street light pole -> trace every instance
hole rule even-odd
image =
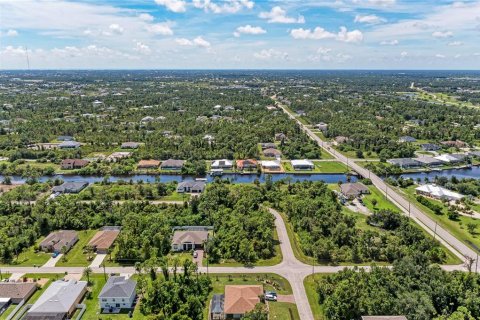
[[[436,234],[437,222],[435,222],[434,235],[434,241],[436,237]]]

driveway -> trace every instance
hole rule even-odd
[[[60,260],[63,255],[64,254],[60,254],[55,258],[51,257],[42,267],[42,268],[45,267],[55,267],[56,263]]]
[[[89,267],[91,268],[100,267],[102,263],[107,255],[108,254],[96,254],[95,258],[94,259],[91,263]]]

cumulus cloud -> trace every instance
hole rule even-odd
[[[168,10],[177,13],[181,13],[186,11],[186,2],[182,0],[155,0],[155,3],[161,6],[163,6]]]
[[[273,49],[264,49],[259,52],[254,53],[254,57],[261,60],[281,59],[284,60],[288,59],[288,53],[280,51]]]
[[[373,24],[377,24],[386,22],[386,19],[380,17],[376,15],[372,14],[373,15],[356,15],[354,21],[354,22],[358,23]]]
[[[132,49],[135,51],[144,54],[150,54],[151,52],[151,50],[149,46],[139,41],[135,43],[135,47]]]
[[[13,29],[10,29],[4,34],[9,37],[13,37],[18,36],[18,32],[17,31]]]
[[[228,13],[235,13],[239,11],[244,8],[248,9],[252,9],[255,3],[250,0],[225,0],[220,4],[215,3],[211,0],[193,0],[193,4],[195,8],[202,9],[207,12],[212,12],[217,14]]]
[[[400,55],[403,59],[404,58],[408,56],[408,52],[404,51],[400,53]]]
[[[168,23],[156,23],[158,24],[154,24],[148,25],[144,28],[149,32],[156,35],[163,35],[167,36],[169,35],[173,35],[173,31],[169,25]]]
[[[151,15],[147,13],[143,13],[139,15],[139,17],[142,21],[151,22],[154,20],[154,17]]]
[[[436,54],[435,57],[441,59],[447,58],[446,57],[446,56],[442,54]]]
[[[175,42],[180,45],[183,46],[195,46],[204,48],[208,48],[212,45],[206,40],[202,38],[204,37],[198,36],[197,37],[192,40],[191,40],[184,38],[179,38],[175,39]]]
[[[391,6],[395,4],[396,4],[396,0],[367,0],[368,3],[372,5],[379,6]]]
[[[287,16],[287,15],[286,11],[279,6],[275,6],[268,12],[261,12],[259,15],[260,18],[265,19],[270,23],[283,23],[287,24],[296,23],[302,24],[306,22],[304,17],[300,15],[296,18]]]
[[[352,58],[350,55],[339,52],[335,53],[333,49],[331,48],[321,47],[317,49],[315,54],[308,57],[308,60],[315,62],[323,61],[326,62],[334,62],[339,63],[344,62],[351,59]]]
[[[122,34],[124,32],[124,28],[122,27],[118,24],[111,24],[109,27],[109,31],[114,34]]]
[[[386,45],[395,46],[399,44],[399,41],[395,39],[396,40],[385,40],[380,42],[381,45]]]
[[[317,27],[314,29],[306,29],[300,28],[291,30],[290,35],[295,39],[312,39],[316,40],[329,39],[335,39],[339,41],[350,43],[354,43],[363,41],[363,36],[362,32],[358,30],[348,31],[346,27],[342,26],[337,34],[328,31],[321,27]]]
[[[436,38],[449,38],[453,36],[453,32],[449,31],[443,31],[445,32],[440,31],[436,31],[432,33],[432,36]]]
[[[260,27],[254,27],[250,25],[244,25],[246,26],[241,26],[237,28],[235,32],[233,33],[235,37],[240,37],[241,34],[249,34],[253,35],[264,34],[267,32],[266,30]]]
[[[448,46],[462,46],[463,44],[463,42],[459,41],[454,41],[449,43],[448,42]]]

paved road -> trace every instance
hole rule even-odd
[[[320,138],[309,128],[300,122],[287,108],[277,101],[277,105],[292,119],[295,120],[308,136],[320,145],[324,149],[331,154],[337,159],[364,177],[368,177],[377,188],[386,194],[388,198],[400,208],[402,209],[403,213],[407,215],[413,219],[428,232],[435,235],[438,240],[448,248],[457,256],[463,260],[469,258],[478,260],[478,254],[473,250],[451,234],[445,229],[440,226],[417,207],[404,198],[400,193],[390,187],[379,177],[372,172],[364,168],[357,164],[352,160],[340,153],[335,151],[330,143],[324,141]],[[474,263],[473,269],[476,268]]]

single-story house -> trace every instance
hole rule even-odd
[[[263,151],[264,156],[269,157],[280,157],[282,155],[281,151],[272,148],[268,148]]]
[[[60,136],[56,139],[59,141],[73,141],[76,139],[72,136],[64,135]]]
[[[231,160],[223,159],[221,160],[214,160],[211,164],[211,168],[214,169],[232,169],[233,165],[233,163]]]
[[[458,160],[458,161],[463,162],[467,160],[468,157],[469,159],[469,155],[464,153],[454,153],[450,155]]]
[[[409,320],[404,316],[362,316],[361,319],[364,320]]]
[[[210,303],[209,313],[210,312],[209,320],[221,320],[225,319],[224,308],[224,303],[225,295],[223,294],[214,294]]]
[[[237,160],[236,163],[237,169],[241,170],[250,169],[256,169],[258,165],[258,161],[254,159],[247,159],[243,160]]]
[[[328,124],[321,122],[319,123],[314,125],[314,128],[319,130],[323,132],[326,132],[328,129]]]
[[[106,159],[106,161],[111,162],[116,162],[121,159],[126,158],[127,158],[133,153],[129,152],[113,152],[113,153],[109,155]]]
[[[209,232],[204,230],[197,230],[199,231],[191,230],[178,230],[174,232],[172,240],[172,251],[186,251],[203,248],[204,242],[209,238]]]
[[[49,252],[53,252],[60,253],[65,246],[67,253],[71,248],[78,240],[78,236],[76,231],[70,230],[59,230],[51,233],[40,243],[40,247],[42,251]]]
[[[260,145],[262,149],[262,150],[269,149],[276,149],[277,147],[278,146],[274,143],[261,143]]]
[[[137,282],[133,280],[129,279],[124,276],[111,276],[107,281],[100,293],[98,297],[101,310],[102,309],[133,309],[136,296],[136,288]]]
[[[90,184],[87,182],[65,182],[61,185],[52,187],[52,192],[54,193],[78,193],[87,187]]]
[[[410,158],[398,158],[396,159],[391,159],[387,160],[387,163],[398,166],[403,169],[410,168],[417,168],[422,166],[422,163],[419,162],[414,159]]]
[[[161,162],[157,160],[153,160],[153,159],[151,160],[140,160],[137,166],[138,169],[154,169],[159,168]]]
[[[425,157],[420,157],[413,159],[421,163],[425,166],[431,167],[440,166],[444,164],[444,162],[440,160],[433,157],[423,156]]]
[[[355,183],[344,183],[340,185],[340,188],[342,195],[348,198],[354,198],[364,194],[368,194],[371,192],[370,191],[367,186],[361,183],[357,182]]]
[[[224,310],[225,318],[230,319],[230,318],[239,319],[248,312],[253,310],[258,303],[260,303],[260,296],[263,295],[263,287],[259,285],[225,285]]]
[[[164,170],[180,170],[183,168],[185,161],[183,160],[168,159],[168,160],[163,161],[160,166],[161,169]]]
[[[465,197],[464,195],[458,193],[433,184],[426,184],[421,186],[420,186],[415,189],[417,194],[422,195],[424,195],[435,199],[452,201],[459,200]]]
[[[81,159],[63,159],[60,165],[63,170],[79,169],[84,167],[88,165],[89,163],[89,161]]]
[[[63,149],[76,149],[80,147],[82,145],[78,142],[74,141],[62,141],[58,146],[58,148]]]
[[[480,158],[480,151],[471,151],[470,153],[469,151],[469,156],[473,157]]]
[[[294,170],[313,170],[315,167],[314,163],[310,160],[305,159],[303,160],[291,160],[291,164]]]
[[[121,148],[124,149],[137,149],[140,145],[140,143],[134,142],[125,142],[121,144]]]
[[[30,282],[0,282],[0,298],[6,298],[10,299],[10,303],[18,304],[22,301],[27,301],[33,294],[36,291],[37,287],[36,283]]]
[[[24,319],[27,320],[41,320],[50,319],[61,320],[71,318],[75,312],[77,306],[81,301],[87,290],[87,282],[83,281],[69,280],[71,281],[56,280],[49,286],[28,311]]]
[[[349,140],[349,138],[344,136],[336,136],[334,139],[334,143],[338,145],[338,144],[342,144],[348,142]]]
[[[113,244],[120,232],[121,227],[115,226],[106,226],[96,233],[89,242],[88,246],[92,247],[95,252],[102,254],[107,254],[108,250]]]
[[[417,141],[414,137],[408,136],[403,136],[399,138],[399,142],[402,143],[412,143]]]
[[[280,170],[281,170],[281,165],[280,161],[263,160],[265,161],[261,161],[261,165],[263,169],[266,169],[271,171]]]
[[[458,163],[464,161],[450,154],[441,154],[443,155],[436,156],[435,159],[439,160],[445,163]]]
[[[183,181],[178,184],[177,187],[176,191],[179,193],[201,193],[204,191],[206,183],[202,181]]]
[[[425,144],[421,144],[420,146],[422,150],[427,151],[437,151],[441,149],[441,146],[437,145],[438,144],[427,143]]]
[[[443,145],[447,147],[452,147],[461,148],[466,147],[467,144],[465,142],[458,140],[451,140],[449,141],[445,141],[439,142]]]

